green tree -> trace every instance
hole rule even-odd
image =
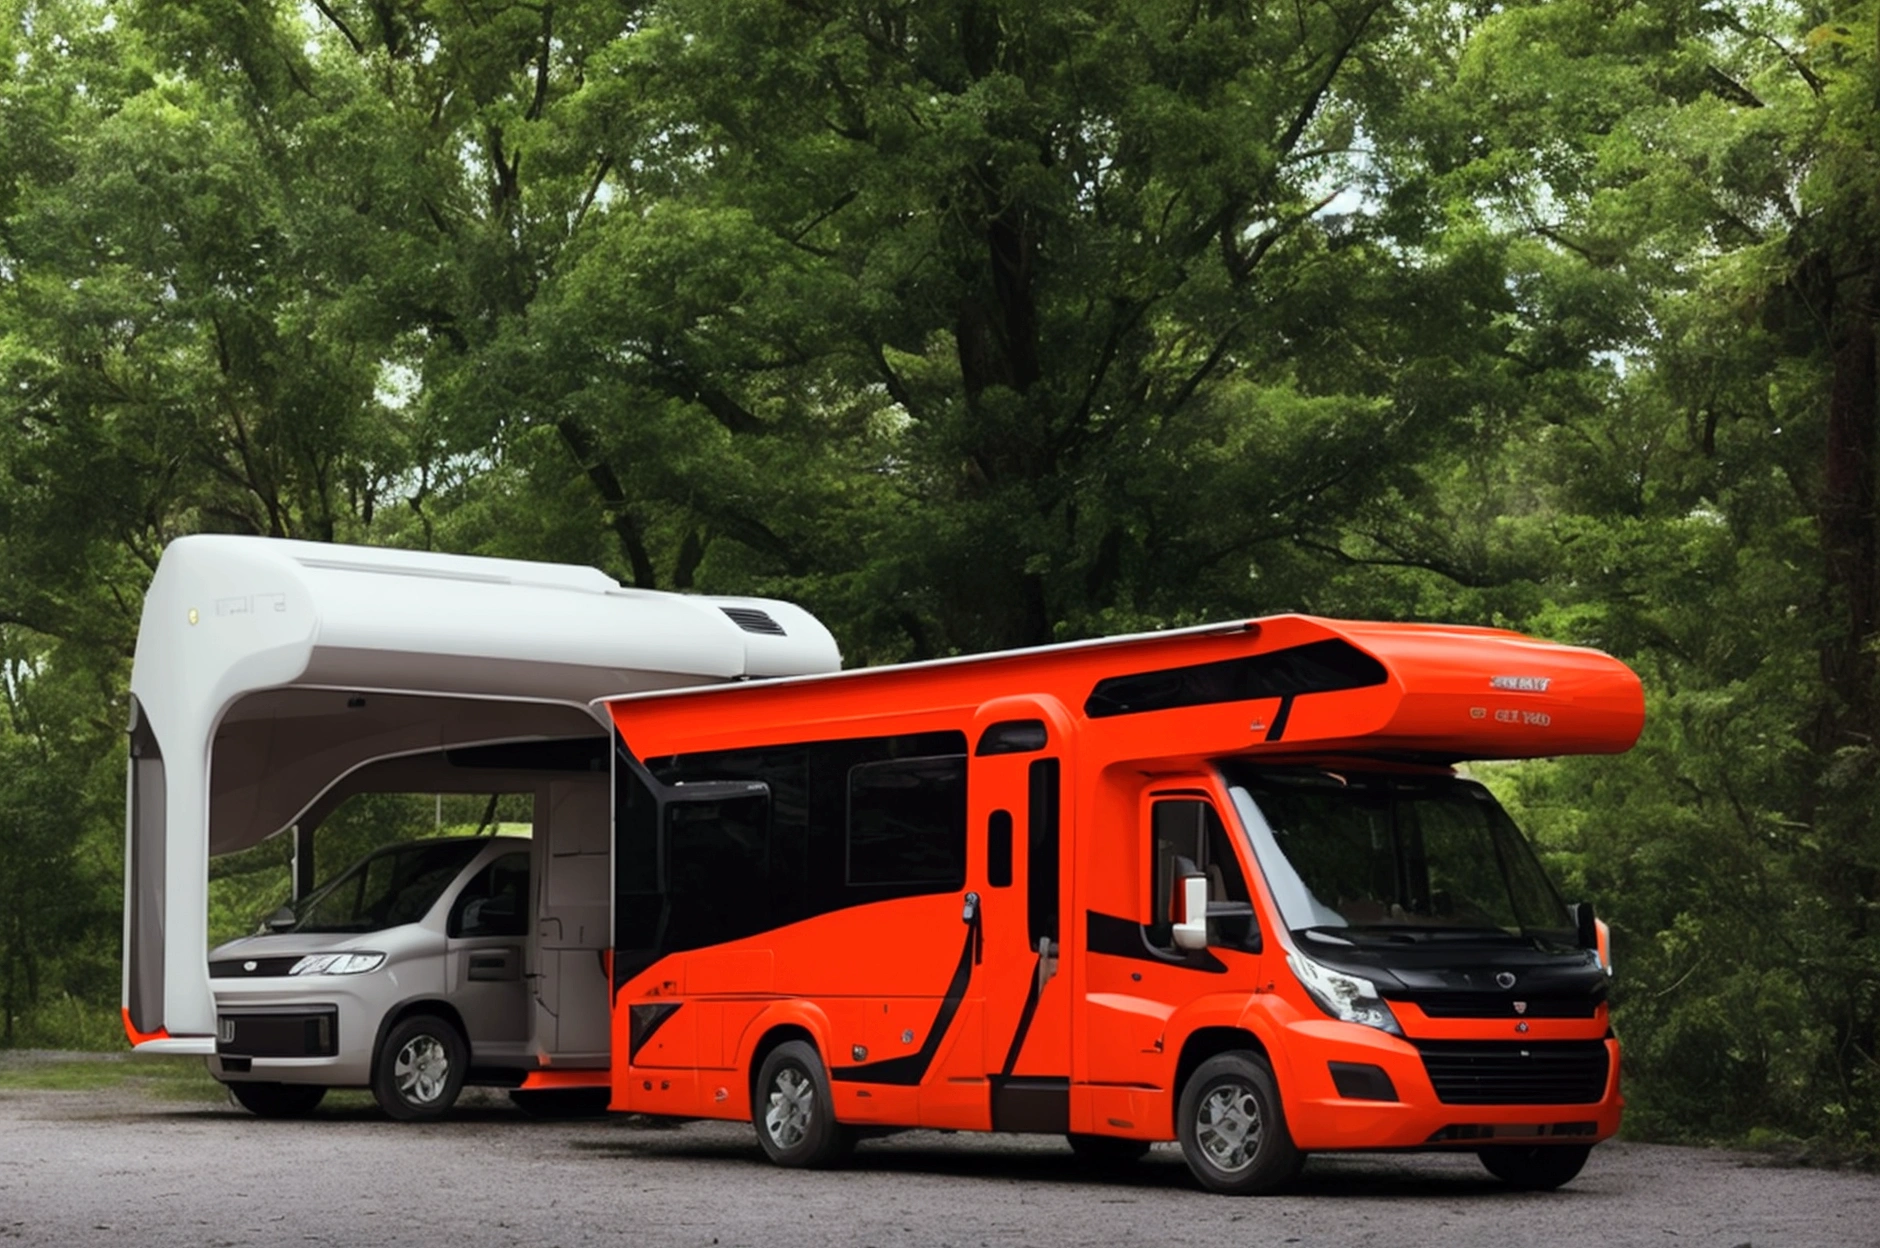
[[[1873,1145],[1880,952],[1873,931],[1880,843],[1874,775],[1874,489],[1875,7],[1603,2],[1506,6],[1472,19],[1462,36],[1423,44],[1436,86],[1398,115],[1397,181],[1431,180],[1459,217],[1504,237],[1520,327],[1507,352],[1523,398],[1507,426],[1514,439],[1469,478],[1437,457],[1424,464],[1430,542],[1492,572],[1481,589],[1410,577],[1404,593],[1485,606],[1541,633],[1602,644],[1638,666],[1652,695],[1646,739],[1629,758],[1523,768],[1507,785],[1581,889],[1610,901],[1623,971],[1618,1019],[1629,1044],[1635,1123],[1650,1131],[1733,1135],[1755,1125]],[[1493,504],[1475,508],[1464,480],[1481,482]]]

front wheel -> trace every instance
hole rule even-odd
[[[1478,1149],[1478,1157],[1489,1172],[1509,1185],[1520,1190],[1549,1191],[1559,1188],[1578,1175],[1590,1155],[1591,1147],[1586,1145],[1546,1145],[1532,1146],[1502,1145]]]
[[[323,1100],[327,1090],[323,1086],[269,1082],[233,1081],[226,1084],[233,1098],[241,1105],[259,1117],[277,1119],[304,1117],[312,1112]]]
[[[1296,1175],[1304,1159],[1289,1135],[1270,1066],[1260,1055],[1245,1051],[1233,1051],[1210,1058],[1198,1067],[1182,1090],[1178,1112],[1178,1132],[1185,1161],[1198,1181],[1209,1190],[1230,1195],[1264,1194],[1279,1189]]]
[[[468,1047],[453,1025],[435,1015],[415,1015],[400,1022],[388,1032],[380,1048],[371,1086],[377,1103],[390,1118],[406,1121],[436,1119],[450,1110],[462,1088],[468,1065]]]
[[[853,1132],[836,1122],[829,1083],[818,1051],[804,1041],[787,1041],[768,1053],[760,1069],[753,1099],[753,1119],[763,1150],[774,1164],[795,1168],[824,1168],[837,1163],[853,1148]]]

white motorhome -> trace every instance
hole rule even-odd
[[[370,1086],[398,1117],[442,1112],[465,1077],[531,1090],[605,1085],[610,997],[605,962],[612,926],[610,726],[597,701],[626,693],[838,669],[835,640],[812,615],[786,602],[634,591],[593,568],[247,537],[191,536],[165,550],[145,601],[131,682],[123,996],[125,1029],[138,1053],[197,1054],[254,1109],[296,1113],[328,1086]],[[287,833],[295,838],[294,896],[313,905],[316,828],[349,797],[371,793],[527,795],[533,811],[532,837],[452,859],[460,869],[409,923],[435,929],[429,942],[384,924],[337,941],[329,923],[281,918],[266,955],[239,942],[218,954],[212,979],[207,918],[209,860]],[[489,870],[498,857],[517,867],[526,860],[526,921],[508,917],[478,942],[458,932],[479,888],[515,887],[516,873]],[[389,1098],[383,1069],[443,1054],[459,1060],[447,1098]],[[502,1018],[498,1034],[478,1034],[477,1017]],[[296,926],[310,933],[305,951],[293,946]],[[487,900],[488,917],[513,903]]]

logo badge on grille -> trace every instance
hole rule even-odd
[[[248,960],[243,963],[243,971],[250,973],[256,971],[258,967],[258,963],[253,960]]]
[[[1514,1011],[1517,1015],[1524,1015],[1527,1008],[1527,1003],[1523,1001],[1516,1001],[1512,1003]]]
[[[1496,974],[1495,981],[1500,988],[1507,989],[1511,989],[1514,985],[1516,981],[1516,976],[1509,972],[1504,971]]]

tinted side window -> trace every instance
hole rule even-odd
[[[887,885],[931,886],[931,892],[963,887],[965,878],[965,758],[954,756],[897,759],[854,766],[849,770],[847,872],[846,882],[852,886]]]
[[[696,948],[737,939],[771,927],[768,884],[769,797],[760,794],[716,800],[676,800],[665,807],[665,846],[669,911],[665,947],[670,950]]]
[[[1094,718],[1249,700],[1355,689],[1383,684],[1389,677],[1381,662],[1339,638],[1326,640],[1251,656],[1106,678],[1096,683],[1084,706],[1086,716]]]
[[[615,875],[614,935],[616,975],[630,975],[656,959],[664,908],[659,872],[657,799],[638,771],[624,757],[616,759],[614,805],[615,837],[613,854]]]
[[[855,905],[964,887],[966,734],[942,731],[826,741],[786,743],[645,759],[654,788],[622,782],[616,793],[616,867],[621,873],[616,966],[646,965],[656,956],[751,934],[749,915],[761,911],[767,929]],[[770,793],[763,865],[765,888],[760,902],[736,915],[712,903],[682,902],[673,891],[672,843],[650,811],[682,798],[688,784],[727,781],[760,781]],[[627,877],[644,881],[651,863],[644,847],[664,845],[662,897],[633,899]],[[640,958],[622,960],[628,947],[647,951]],[[740,879],[756,870],[753,857],[740,868]],[[617,771],[623,775],[634,769],[623,759]],[[628,943],[628,926],[644,943]]]
[[[1034,761],[1028,769],[1028,922],[1030,947],[1037,948],[1041,937],[1056,943],[1059,939],[1060,826],[1059,821],[1060,763],[1054,758]]]
[[[1208,877],[1210,942],[1237,946],[1250,943],[1254,934],[1250,894],[1224,825],[1213,804],[1205,799],[1183,797],[1154,801],[1152,808],[1153,840],[1151,941],[1172,947],[1172,929],[1177,889],[1183,876],[1199,873]]]
[[[529,858],[525,852],[504,855],[485,866],[464,888],[453,904],[446,932],[450,937],[472,937],[487,936],[520,937],[527,934],[529,906]]]

